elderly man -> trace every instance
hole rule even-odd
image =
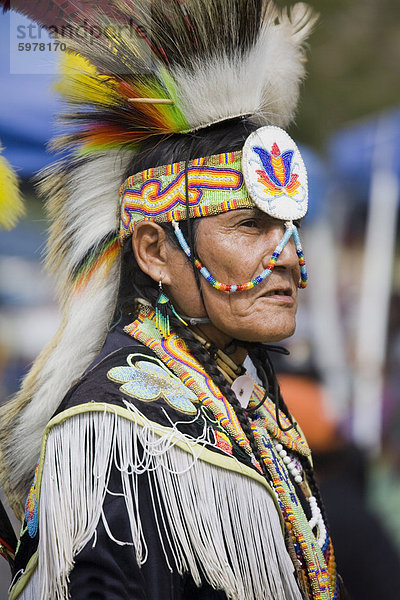
[[[59,90],[70,105],[66,118],[74,127],[58,141],[71,155],[47,173],[43,183],[53,221],[47,260],[59,280],[64,319],[59,332],[28,375],[18,396],[1,412],[2,481],[13,507],[24,519],[10,598],[103,598],[295,600],[344,598],[321,500],[313,476],[308,445],[285,407],[265,344],[281,340],[294,333],[298,289],[306,285],[307,275],[297,224],[307,211],[307,174],[298,148],[283,128],[292,120],[303,70],[303,45],[315,18],[304,4],[295,5],[290,14],[278,11],[271,1],[218,0],[133,2],[126,0],[89,9],[88,4],[53,3],[47,12],[39,7],[23,10],[49,28],[51,16],[76,26],[86,17],[85,35],[70,39]]]

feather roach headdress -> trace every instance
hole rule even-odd
[[[85,370],[101,347],[113,316],[118,292],[121,254],[119,240],[119,190],[130,162],[143,145],[155,145],[172,135],[204,130],[228,119],[244,116],[257,125],[288,126],[293,117],[304,72],[304,45],[315,18],[303,3],[295,4],[290,11],[279,12],[271,0],[104,0],[92,3],[62,0],[30,2],[14,0],[13,7],[45,26],[66,43],[69,50],[64,57],[57,89],[66,102],[67,110],[61,117],[71,128],[54,141],[54,147],[69,151],[69,157],[43,173],[42,191],[47,195],[48,212],[52,222],[48,246],[47,265],[57,280],[63,315],[59,331],[37,360],[16,397],[0,410],[1,482],[16,513],[21,515],[39,452],[41,437],[46,424],[70,386]]]
[[[0,228],[11,229],[16,223],[18,219],[24,212],[23,204],[19,189],[17,177],[11,166],[5,158],[0,155]],[[0,154],[2,150],[2,148],[0,144]]]

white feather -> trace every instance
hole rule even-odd
[[[59,218],[63,227],[62,234],[65,247],[62,257],[62,268],[58,268],[54,274],[60,290],[63,291],[72,271],[91,248],[96,246],[107,234],[119,229],[120,216],[119,211],[119,187],[123,180],[127,165],[132,156],[132,152],[111,152],[101,155],[75,168],[68,182],[68,196],[62,208]]]
[[[114,313],[119,283],[120,260],[116,260],[110,269],[103,267],[96,271],[83,289],[71,295],[65,287],[71,271],[90,248],[101,240],[104,236],[117,228],[119,223],[118,210],[119,204],[118,187],[123,178],[130,154],[117,156],[114,160],[101,156],[78,168],[73,174],[70,183],[72,192],[60,216],[66,224],[64,232],[71,242],[63,256],[61,266],[56,273],[59,285],[64,297],[62,324],[59,331],[44,350],[45,359],[42,355],[33,365],[31,372],[38,372],[33,377],[30,390],[25,389],[6,406],[9,410],[22,401],[22,408],[13,422],[6,440],[2,446],[4,470],[7,474],[2,482],[6,490],[11,486],[18,496],[19,507],[24,504],[28,483],[32,477],[39,454],[42,435],[46,425],[70,387],[82,374],[98,353],[104,341]],[[18,510],[15,498],[11,499],[14,510]]]
[[[9,441],[12,452],[13,466],[12,473],[16,481],[29,480],[39,456],[42,436],[48,422],[70,387],[82,374],[100,350],[114,312],[119,282],[119,260],[109,272],[106,282],[100,273],[95,275],[86,289],[72,298],[65,319],[65,326],[60,339],[41,369],[37,382],[36,391],[31,400],[21,412],[18,421],[13,428],[12,437]]]

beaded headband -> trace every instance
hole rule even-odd
[[[244,291],[262,282],[272,271],[284,247],[293,235],[301,271],[300,287],[305,287],[307,279],[304,257],[298,232],[292,221],[302,218],[306,214],[308,205],[308,186],[306,168],[297,146],[287,133],[278,127],[266,126],[256,130],[247,138],[242,151],[220,154],[184,162],[174,163],[143,171],[129,177],[120,188],[121,198],[121,213],[120,240],[132,234],[136,223],[145,220],[159,222],[172,222],[175,234],[183,251],[191,258],[190,249],[177,223],[188,218],[210,216],[241,208],[252,208],[256,206],[271,217],[285,221],[286,231],[271,257],[267,269],[250,281],[242,284],[225,284],[216,280],[198,259],[194,258],[194,264],[206,280],[217,289],[228,292]]]
[[[242,151],[224,153],[183,162],[174,163],[146,170],[129,177],[120,188],[121,200],[121,213],[120,238],[123,239],[132,234],[136,223],[143,220],[152,220],[159,223],[184,220],[188,219],[186,204],[186,194],[188,195],[189,217],[197,217],[210,216],[240,208],[251,208],[255,205],[246,188],[241,168],[242,160]],[[185,178],[187,169],[187,178],[188,188],[186,193]]]

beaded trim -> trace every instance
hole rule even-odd
[[[25,506],[25,520],[27,525],[27,529],[30,537],[34,538],[38,530],[39,518],[38,510],[37,493],[37,481],[38,475],[39,461],[36,466],[33,482],[28,495]]]
[[[261,418],[252,422],[251,426],[264,463],[270,474],[284,520],[292,537],[296,553],[300,563],[309,597],[315,600],[335,600],[337,596],[337,587],[336,568],[331,540],[325,528],[318,528],[317,539],[312,531],[306,516],[297,497],[295,489],[290,479],[287,465],[275,446],[276,442],[269,434],[269,422]],[[189,353],[183,341],[173,333],[164,340],[154,326],[154,311],[146,307],[134,322],[124,329],[127,333],[151,349],[186,386],[197,395],[199,402],[210,410],[221,426],[248,454],[252,454],[250,445],[232,409],[229,404],[201,366]],[[313,518],[319,519],[318,507],[313,506],[311,524],[315,527]],[[258,468],[253,456],[253,464]],[[278,436],[278,443],[282,443]]]
[[[245,207],[257,207],[274,218],[289,222],[303,217],[307,213],[308,201],[308,185],[306,168],[298,148],[287,132],[276,126],[266,126],[258,129],[248,136],[242,150],[199,158],[186,162],[178,162],[149,169],[130,176],[120,188],[121,202],[121,215],[120,238],[124,239],[132,233],[136,222],[148,219],[158,222],[177,221],[191,217],[200,217]]]
[[[135,321],[125,328],[125,332],[151,349],[166,366],[173,371],[188,388],[195,393],[200,403],[211,411],[224,429],[250,454],[251,449],[233,409],[199,363],[189,354],[183,341],[172,332],[167,338],[163,337],[155,326],[155,311],[149,307],[144,307]],[[285,432],[279,428],[275,418],[275,407],[271,408],[267,402],[257,410],[266,430],[288,448],[305,456],[310,456],[310,451],[306,441],[295,429]],[[264,390],[255,383],[254,392],[254,399],[250,400],[249,406],[255,403],[259,404],[260,399],[264,396]],[[290,420],[280,411],[280,422],[287,426]]]
[[[318,542],[321,548],[324,546],[327,536],[327,532],[320,508],[319,508],[316,497],[310,494],[308,501],[310,505],[312,517],[309,521],[310,530],[318,526]],[[299,485],[303,483],[302,468],[301,464],[285,450],[282,444],[277,442],[277,440],[273,440],[276,450],[282,459],[295,482]]]

